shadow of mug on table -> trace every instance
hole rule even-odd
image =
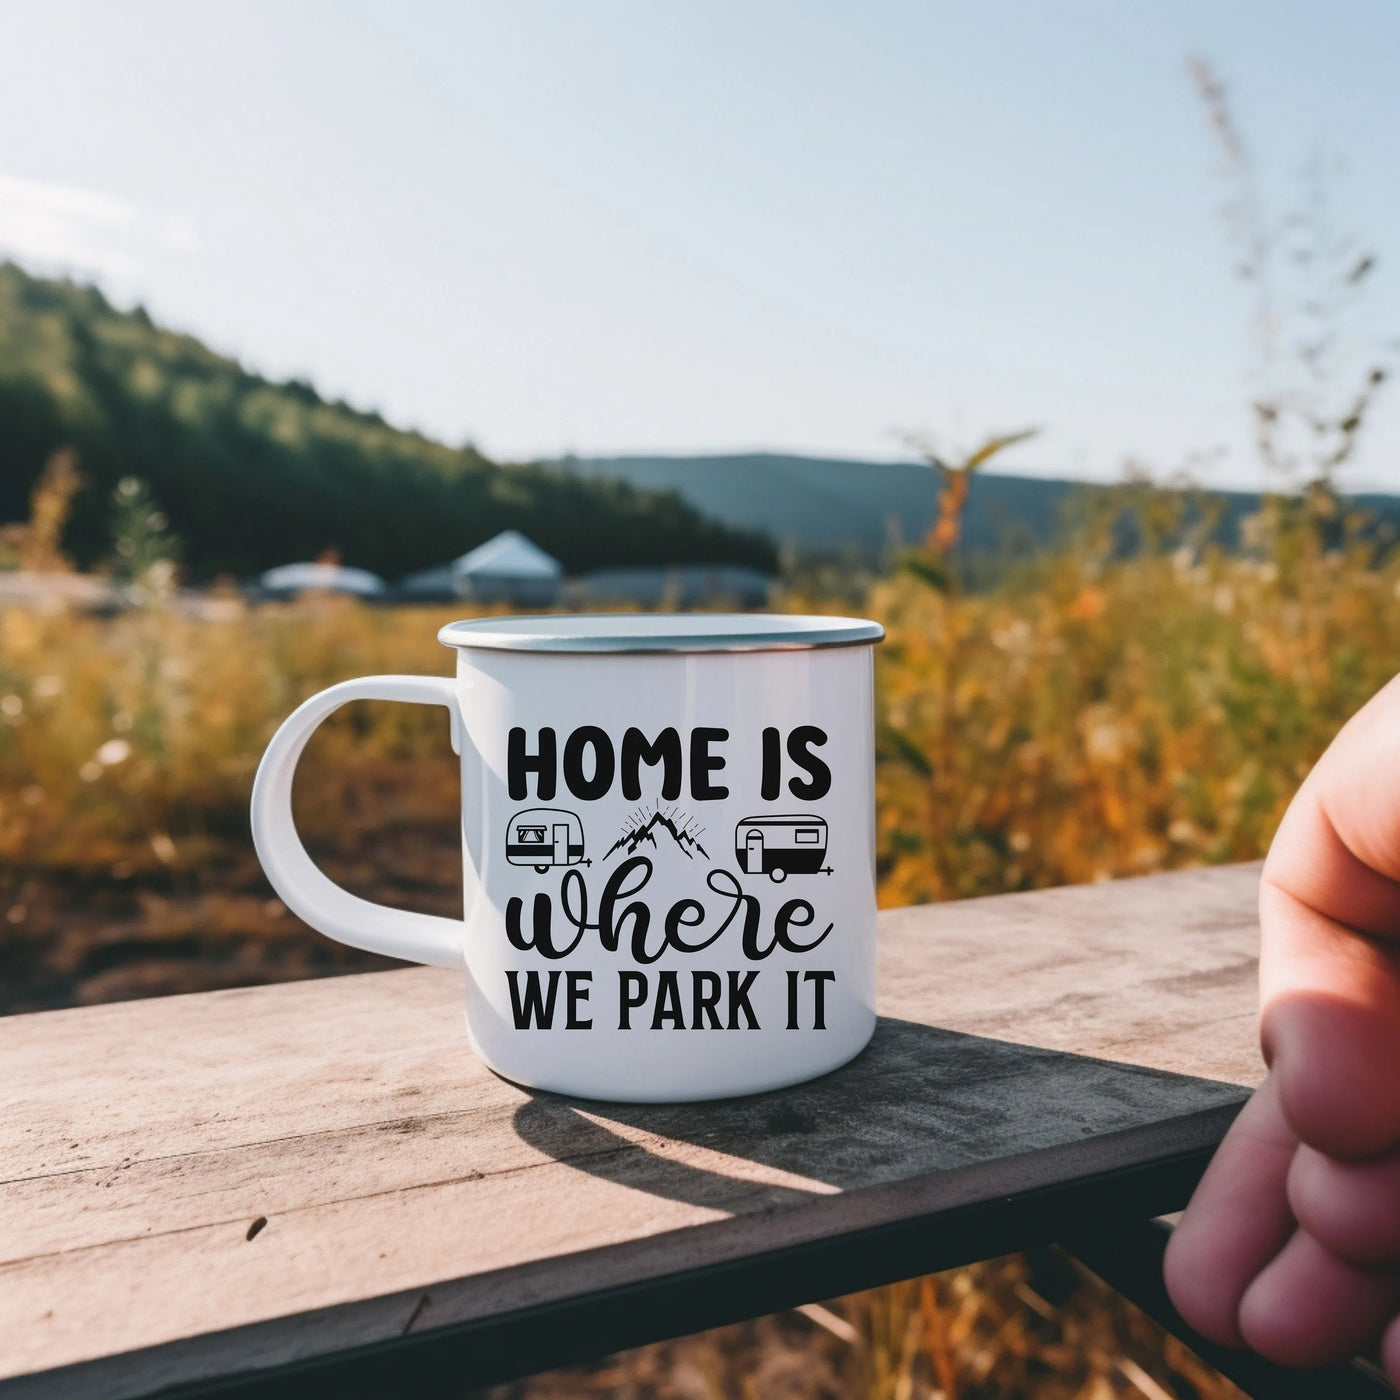
[[[670,1200],[736,1215],[758,1209],[799,1206],[841,1191],[863,1189],[1076,1143],[1242,1102],[1246,1094],[1238,1086],[881,1017],[868,1048],[850,1063],[804,1085],[704,1106],[586,1103],[552,1094],[536,1094],[514,1111],[513,1124],[521,1139],[543,1154],[580,1172]]]

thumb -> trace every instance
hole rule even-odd
[[[1345,727],[1315,767],[1289,808],[1269,854],[1260,891],[1262,1041],[1286,1116],[1303,1141],[1333,1157],[1375,1156],[1400,1144],[1400,686],[1394,680]]]

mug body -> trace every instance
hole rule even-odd
[[[441,636],[457,650],[462,775],[468,1030],[477,1053],[499,1074],[528,1087],[615,1101],[681,1101],[744,1094],[795,1083],[839,1066],[864,1048],[874,1029],[875,922],[872,648],[879,627],[843,619],[637,617],[502,618],[450,625]]]

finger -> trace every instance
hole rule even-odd
[[[1306,906],[1348,928],[1384,937],[1400,936],[1400,793],[1395,776],[1400,769],[1400,680],[1397,676],[1345,725],[1309,774],[1283,820],[1270,851],[1269,876]]]
[[[1239,1305],[1250,1283],[1284,1246],[1295,1228],[1286,1195],[1287,1174],[1297,1141],[1283,1116],[1272,1078],[1248,1102],[1232,1126],[1198,1186],[1185,1213],[1169,1240],[1164,1267],[1165,1281],[1173,1303],[1191,1326],[1216,1343],[1234,1346],[1245,1345],[1238,1323]]]
[[[1400,1078],[1390,1071],[1400,1059],[1400,788],[1400,676],[1373,698],[1343,729],[1314,768],[1287,811],[1270,851],[1261,888],[1261,991],[1265,1053],[1279,1077],[1283,1108],[1303,1140],[1332,1156],[1377,1156],[1400,1141]]]
[[[1239,1307],[1239,1329],[1247,1345],[1268,1359],[1287,1366],[1315,1367],[1347,1359],[1380,1334],[1400,1304],[1400,1277],[1393,1272],[1364,1269],[1336,1258],[1304,1231],[1299,1229],[1247,1289]]]
[[[1368,1162],[1336,1161],[1304,1145],[1296,1152],[1288,1176],[1288,1197],[1294,1216],[1305,1231],[1336,1256],[1362,1266],[1391,1265],[1400,1260],[1400,1152]]]
[[[1261,953],[1262,1036],[1265,1050],[1287,1119],[1301,1139],[1331,1157],[1376,1157],[1400,1144],[1400,962],[1400,945],[1355,932],[1309,907],[1273,881],[1267,868],[1259,899],[1264,942]]]

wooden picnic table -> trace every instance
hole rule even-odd
[[[1255,1036],[1256,866],[1247,865],[886,912],[880,922],[880,1026],[869,1049],[849,1066],[806,1086],[740,1100],[685,1106],[609,1106],[529,1092],[495,1077],[473,1058],[463,1028],[461,975],[415,969],[17,1016],[0,1023],[0,1396],[125,1397],[151,1394],[440,1395],[581,1359],[1181,1207],[1215,1145],[1262,1072]]]

